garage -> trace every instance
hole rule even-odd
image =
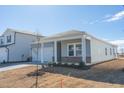
[[[8,51],[7,48],[0,48],[0,63],[5,62],[7,62]]]
[[[43,57],[45,62],[52,62],[53,61],[54,49],[54,43],[52,42],[48,43],[45,43],[43,49],[44,47],[43,52]]]
[[[32,61],[37,61],[37,48],[32,48]]]
[[[40,62],[41,60],[41,48],[40,47],[38,48],[34,47],[33,49],[32,47],[32,61],[36,61]]]

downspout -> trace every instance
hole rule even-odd
[[[9,62],[9,49],[6,45],[7,53],[7,62]]]

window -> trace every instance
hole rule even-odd
[[[107,48],[105,48],[105,55],[107,55]]]
[[[113,55],[115,55],[115,49],[113,47]]]
[[[76,44],[76,56],[81,56],[81,44]]]
[[[3,39],[1,39],[0,44],[3,44],[3,42],[4,44]]]
[[[81,49],[81,44],[77,44],[76,43],[72,44],[69,44],[68,47],[68,56],[81,56],[81,52],[82,54]]]
[[[74,56],[74,45],[69,45],[68,48],[68,53],[69,51],[68,55],[70,56]]]
[[[110,47],[110,55],[112,55],[112,49]]]
[[[7,43],[10,43],[11,41],[11,35],[9,36],[7,36]]]

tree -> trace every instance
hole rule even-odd
[[[36,39],[37,46],[36,44],[37,48],[37,63],[36,61],[37,65],[36,68],[37,66],[36,71],[36,83],[35,84],[37,89],[38,87],[38,80],[39,68],[38,70],[39,58],[38,57],[39,51],[38,51],[40,46],[39,42],[40,40],[40,36],[38,32],[37,30]]]

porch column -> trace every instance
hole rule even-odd
[[[41,47],[41,63],[45,62],[44,61],[43,56],[43,52],[44,44],[42,42]]]
[[[54,41],[54,61],[57,62],[57,41]]]
[[[85,42],[86,44],[85,39],[85,35],[83,35],[81,39],[82,49],[82,62],[86,62],[86,45]]]

